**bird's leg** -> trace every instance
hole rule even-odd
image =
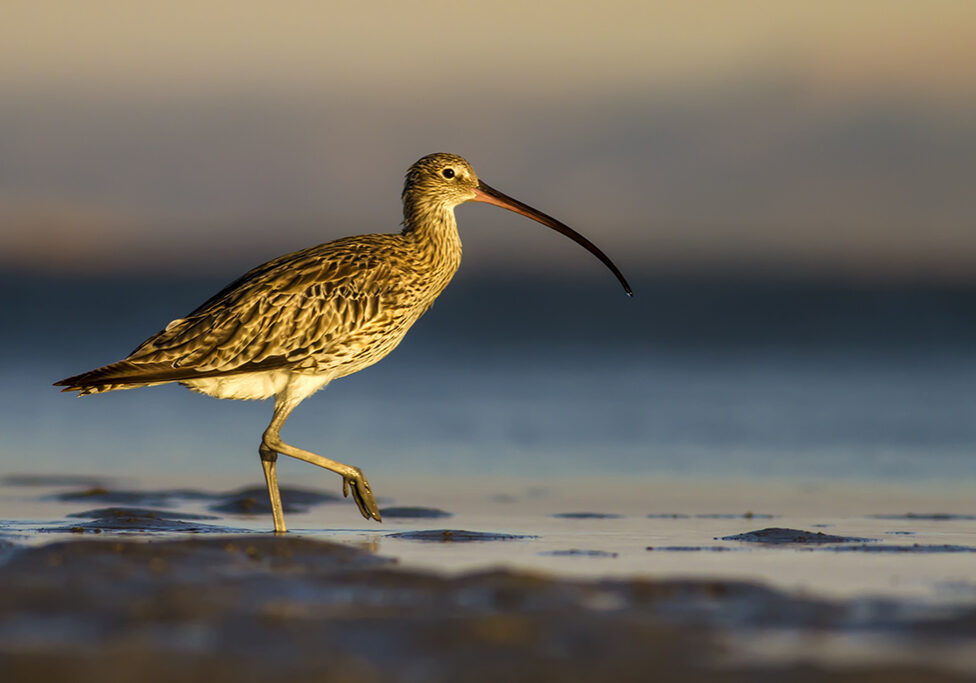
[[[278,438],[264,440],[265,442],[278,453],[299,459],[332,471],[343,477],[343,496],[348,496],[350,491],[360,511],[364,518],[382,521],[379,511],[369,484],[360,468],[344,464],[324,457],[309,451],[286,444]]]
[[[364,518],[382,521],[379,510],[369,484],[360,468],[344,464],[303,449],[292,446],[283,442],[280,437],[280,429],[298,402],[276,401],[274,413],[271,423],[264,433],[262,440],[262,454],[264,449],[311,463],[339,474],[343,479],[343,495],[348,496],[350,492]]]
[[[263,442],[259,448],[262,465],[268,489],[274,522],[276,534],[283,533],[287,531],[284,520],[280,493],[277,481],[275,469],[278,454],[272,450],[267,448]]]

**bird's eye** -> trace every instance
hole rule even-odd
[[[455,173],[454,169],[450,168],[446,168],[442,170],[442,175],[446,178],[450,179],[455,177]]]

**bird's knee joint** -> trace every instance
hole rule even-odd
[[[259,447],[259,453],[262,461],[274,463],[278,459],[278,453],[265,441],[263,441]]]

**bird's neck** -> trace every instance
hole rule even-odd
[[[441,205],[413,202],[408,196],[404,202],[404,226],[402,235],[414,242],[421,257],[435,269],[449,271],[450,275],[459,267],[462,248],[453,208]]]

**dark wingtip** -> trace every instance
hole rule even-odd
[[[74,376],[53,382],[51,386],[58,387],[63,387],[60,393],[67,393],[79,391],[79,392],[83,390],[83,385],[78,381],[81,376]]]
[[[62,387],[59,393],[83,392],[84,387],[66,380],[60,380],[60,381],[53,383],[52,386],[57,387]],[[83,396],[85,393],[79,393],[78,396]]]

